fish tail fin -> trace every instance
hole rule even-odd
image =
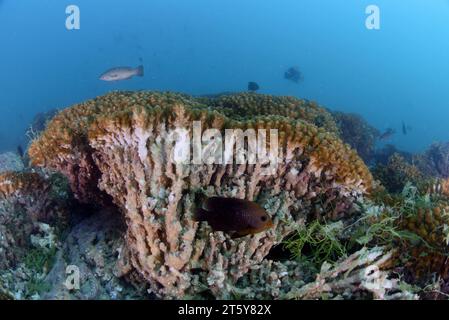
[[[202,208],[197,208],[194,214],[194,220],[197,221],[206,221],[206,216],[207,218],[208,211]]]
[[[137,67],[136,70],[136,75],[142,77],[144,76],[144,67],[145,66],[141,65]]]

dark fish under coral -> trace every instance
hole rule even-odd
[[[211,226],[214,231],[222,231],[230,234],[234,238],[242,237],[251,234],[259,233],[274,226],[271,218],[263,208],[256,203],[251,201],[236,198],[214,197],[210,197],[204,201],[202,208],[197,209],[195,219],[198,221],[205,221]]]
[[[254,92],[260,89],[259,85],[255,82],[248,82],[248,91]]]
[[[303,79],[302,75],[298,67],[290,67],[284,74],[284,78],[293,82],[298,83]]]
[[[391,128],[387,128],[385,132],[384,132],[380,135],[379,140],[383,140],[382,141],[390,139],[396,132],[395,130]]]

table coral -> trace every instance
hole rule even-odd
[[[224,94],[211,97],[203,97],[196,100],[234,119],[246,119],[256,116],[278,115],[294,119],[301,119],[320,127],[327,131],[338,135],[340,131],[332,115],[325,108],[320,106],[315,102],[288,96],[282,96],[280,97],[269,95],[250,93],[241,93],[237,94]]]
[[[291,232],[294,224],[302,224],[311,219],[321,218],[338,219],[351,214],[352,201],[371,189],[372,177],[361,159],[334,135],[301,118],[293,119],[278,114],[270,115],[268,109],[249,119],[229,116],[219,107],[205,106],[203,102],[185,95],[152,92],[124,93],[116,92],[62,111],[54,118],[40,138],[33,143],[29,152],[33,164],[58,170],[69,177],[74,192],[78,199],[89,202],[108,195],[123,212],[127,222],[126,247],[121,256],[147,280],[155,294],[165,298],[195,296],[207,289],[215,296],[222,297],[228,295],[236,283],[253,267],[261,263],[272,247]],[[193,164],[181,163],[174,160],[175,148],[180,147],[170,139],[172,132],[182,129],[192,132],[193,121],[201,121],[203,130],[213,128],[222,132],[226,129],[264,129],[275,128],[279,130],[279,149],[277,169],[272,175],[261,175],[266,164]],[[193,214],[202,196],[240,197],[259,202],[274,219],[275,227],[265,232],[234,240],[221,232],[214,232],[207,224],[194,221]]]

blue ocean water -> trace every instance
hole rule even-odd
[[[389,142],[402,149],[415,152],[423,150],[433,141],[449,141],[449,3],[444,0],[278,0],[192,0],[188,1],[174,0],[78,0],[66,1],[0,0],[0,151],[14,150],[19,143],[24,143],[24,131],[37,113],[56,108],[61,108],[115,90],[169,90],[197,94],[207,94],[226,91],[245,91],[248,81],[257,81],[261,93],[296,96],[313,100],[333,110],[359,113],[373,125],[382,131],[391,126],[398,131]],[[121,82],[102,82],[98,78],[102,72],[112,67],[121,65],[138,66],[141,59],[145,67],[145,76]],[[80,8],[80,30],[66,30],[66,8],[71,4]],[[380,10],[380,30],[366,29],[366,6],[376,4]],[[298,85],[283,78],[284,71],[292,65],[299,66],[305,79]],[[402,121],[413,128],[407,135],[400,134]]]

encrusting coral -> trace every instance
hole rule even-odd
[[[123,212],[127,222],[126,245],[120,258],[138,271],[148,282],[154,293],[164,298],[196,296],[208,289],[215,297],[228,298],[236,284],[252,268],[262,263],[272,247],[292,231],[294,226],[318,218],[338,219],[350,215],[353,200],[371,189],[372,177],[362,160],[333,134],[304,120],[288,118],[278,114],[266,115],[270,108],[256,116],[229,117],[222,109],[184,95],[152,92],[124,93],[116,92],[62,111],[50,122],[45,133],[30,146],[29,154],[33,164],[60,171],[69,178],[73,191],[78,199],[89,202],[110,197]],[[203,130],[214,128],[222,133],[227,129],[279,129],[279,145],[276,171],[268,175],[262,174],[268,163],[245,164],[194,164],[175,161],[175,155],[181,150],[190,150],[191,146],[185,142],[193,131],[193,121],[200,121]],[[275,226],[268,231],[234,240],[222,232],[215,232],[205,223],[198,223],[192,217],[201,197],[214,195],[242,198],[258,202],[272,216]],[[273,99],[272,107],[285,101]],[[179,139],[174,144],[172,134],[177,133]]]

